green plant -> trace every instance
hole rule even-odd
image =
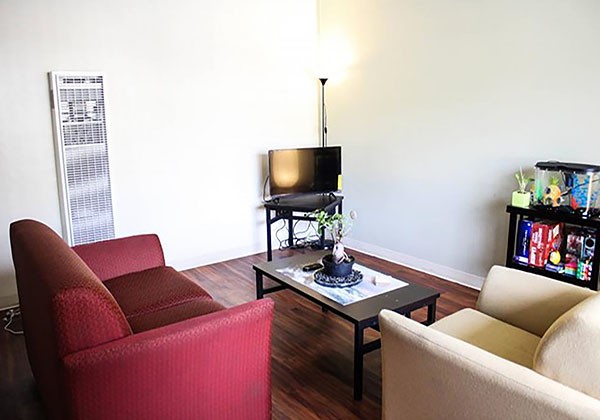
[[[319,234],[323,234],[326,230],[330,232],[334,243],[332,254],[337,265],[343,261],[348,261],[349,257],[345,252],[343,244],[341,242],[344,237],[350,232],[352,225],[352,220],[356,218],[358,214],[354,211],[351,211],[347,216],[339,213],[335,213],[331,214],[322,210],[318,210],[310,213],[310,216],[314,217],[318,225],[317,229]]]
[[[352,219],[356,219],[356,212],[352,211],[347,215],[336,213],[330,214],[322,210],[318,210],[311,213],[310,216],[314,217],[318,225],[317,229],[319,234],[323,234],[325,230],[328,230],[331,234],[334,243],[339,243],[350,232],[352,225]]]
[[[520,193],[524,193],[526,192],[527,184],[532,181],[533,181],[533,178],[527,177],[524,176],[522,169],[522,167],[520,167],[520,171],[519,172],[515,174],[519,187],[518,192]]]

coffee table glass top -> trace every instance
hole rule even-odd
[[[347,319],[354,322],[360,322],[376,318],[382,309],[389,309],[401,312],[405,308],[407,312],[411,309],[423,306],[423,302],[439,297],[439,292],[407,282],[408,286],[403,287],[344,306],[326,297],[309,287],[283,274],[280,270],[292,266],[300,266],[318,261],[330,251],[313,251],[267,262],[258,263],[253,266],[254,270],[270,278],[332,310]],[[367,266],[369,265],[358,258],[357,263]]]

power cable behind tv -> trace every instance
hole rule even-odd
[[[262,195],[262,199],[263,203],[267,202],[266,196],[266,192],[267,184],[269,180],[269,175],[267,175],[264,182],[263,186]]]

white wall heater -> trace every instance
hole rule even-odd
[[[114,225],[105,118],[104,83],[104,76],[98,73],[80,72],[49,72],[49,79],[61,210],[64,239],[71,245],[76,245],[114,238]]]

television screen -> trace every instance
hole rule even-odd
[[[341,173],[341,147],[323,147],[292,149],[270,150],[268,154],[269,166],[270,193],[272,197],[290,194],[315,193],[326,193],[338,191],[338,180]]]

